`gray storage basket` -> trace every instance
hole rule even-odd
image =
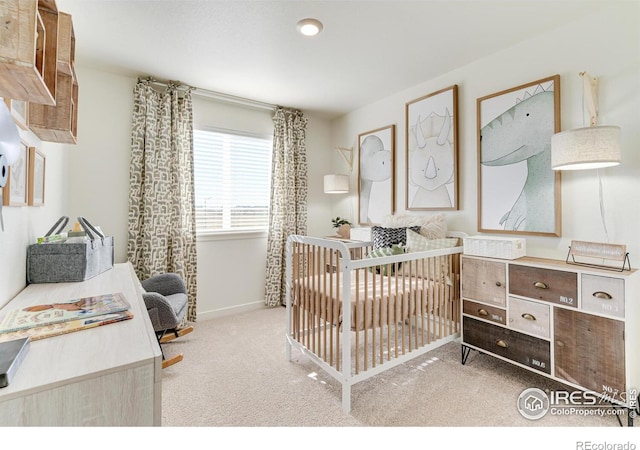
[[[90,224],[85,218],[77,217],[88,238],[83,243],[71,243],[63,242],[57,243],[33,244],[28,246],[27,257],[27,280],[29,284],[38,283],[75,282],[87,280],[112,268],[114,259],[113,237],[104,235]],[[50,236],[58,227],[57,233],[61,232],[68,221],[67,217],[63,215],[45,236]]]

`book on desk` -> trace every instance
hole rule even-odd
[[[129,310],[131,306],[122,293],[111,293],[58,302],[38,304],[7,311],[0,321],[0,333],[5,333],[52,324],[116,313]]]
[[[92,296],[56,303],[39,304],[8,311],[0,322],[0,342],[5,342],[16,339],[29,338],[33,341],[45,338],[83,330],[131,319],[134,315],[129,311],[130,305],[122,293]]]
[[[59,322],[8,332],[0,333],[0,343],[12,340],[28,337],[33,341],[84,330],[132,319],[133,315],[129,310],[86,318],[77,319],[64,322]]]

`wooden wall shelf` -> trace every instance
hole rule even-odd
[[[7,31],[0,34],[0,97],[28,102],[28,116],[25,121],[34,134],[44,141],[75,144],[77,132],[78,83],[74,66],[76,43],[71,14],[58,11],[55,0],[5,0],[0,7],[0,19]]]
[[[74,66],[75,62],[75,37],[71,15],[63,12],[56,12],[58,25],[57,38],[56,83],[55,105],[31,104],[29,110],[29,127],[42,141],[73,144],[77,143],[77,122],[78,84]]]
[[[48,105],[55,105],[57,44],[57,9],[55,1],[21,0],[5,0],[0,8],[0,19],[5,29],[0,36],[0,96],[13,99]]]
[[[68,75],[72,75],[72,71],[75,59],[75,37],[72,20],[72,16],[63,12],[58,12],[58,38],[57,61],[57,70]]]
[[[78,88],[77,81],[74,70],[71,75],[59,71],[57,74],[57,88],[56,105],[52,106],[37,104],[30,104],[29,111],[29,127],[41,140],[51,142],[77,144],[76,134],[77,130],[77,106]]]

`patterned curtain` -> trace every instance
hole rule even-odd
[[[132,121],[128,239],[127,255],[141,281],[159,273],[173,272],[179,274],[186,283],[189,299],[187,312],[181,326],[196,320],[196,278],[197,272],[193,164],[193,126],[192,103],[190,91],[180,91],[176,85],[170,83],[164,91],[160,92],[153,88],[148,80],[139,80],[134,89],[134,107]]]
[[[274,111],[274,128],[271,190],[267,252],[265,292],[265,304],[271,308],[285,303],[285,254],[287,237],[293,234],[307,235],[307,163],[305,142],[307,121],[302,112],[278,107]]]

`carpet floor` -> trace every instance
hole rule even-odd
[[[466,427],[479,428],[503,427],[594,428],[606,429],[609,437],[627,428],[626,410],[621,412],[622,428],[613,408],[599,407],[597,412],[587,413],[585,408],[554,414],[549,413],[537,421],[523,417],[517,407],[517,398],[527,388],[538,388],[547,392],[570,390],[567,386],[479,352],[471,352],[465,365],[461,364],[461,350],[459,342],[452,342],[356,385],[352,386],[352,410],[349,414],[342,412],[340,384],[301,353],[294,352],[293,362],[285,358],[285,308],[264,309],[198,322],[194,332],[163,346],[167,355],[184,353],[184,361],[163,370],[162,391],[162,427],[434,427]]]

